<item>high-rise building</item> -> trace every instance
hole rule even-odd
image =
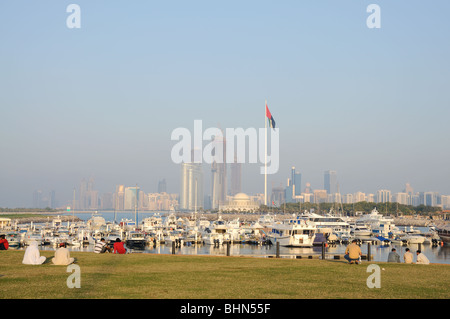
[[[293,196],[300,196],[302,192],[301,187],[301,173],[294,168],[296,167],[292,167],[291,172],[291,178],[293,189]]]
[[[314,203],[326,203],[328,198],[326,190],[319,190],[315,189],[313,193],[314,193]]]
[[[285,202],[285,189],[281,186],[277,187],[272,187],[272,192],[270,204],[274,203],[274,206],[279,206]]]
[[[215,159],[212,164],[211,169],[211,209],[219,209],[220,204],[225,202],[227,198],[227,177],[226,154],[226,145],[224,137],[219,137],[215,136],[212,142],[213,144],[214,153],[213,155]]]
[[[124,199],[125,189],[124,185],[117,185],[116,188],[116,190],[114,194],[114,209],[117,210],[124,210]]]
[[[55,192],[53,189],[51,192],[50,190],[49,197],[49,207],[54,209],[55,207],[56,209],[56,203]]]
[[[359,202],[363,202],[366,201],[366,197],[365,193],[359,191],[354,194],[354,201],[355,203]]]
[[[100,199],[100,208],[103,209],[112,209],[114,208],[113,201],[113,194],[111,193],[103,193]]]
[[[204,195],[203,194],[203,172],[201,164],[195,163],[182,163],[181,167],[180,200],[179,204],[181,210],[195,210],[203,206]]]
[[[238,163],[235,155],[235,158],[234,163],[230,164],[231,168],[231,182],[230,195],[233,196],[237,194],[242,192],[242,163]]]
[[[139,198],[139,187],[135,186],[136,187],[126,187],[124,193],[124,210],[134,210],[138,208]]]
[[[42,197],[42,191],[40,190],[35,190],[33,193],[33,208],[43,208]]]
[[[167,186],[166,181],[167,180],[163,179],[158,182],[158,193],[167,193]]]
[[[391,191],[389,190],[378,190],[377,193],[377,201],[378,203],[382,203],[391,202]]]
[[[394,202],[404,205],[408,205],[410,201],[409,198],[411,197],[405,192],[398,192],[400,193],[396,193],[394,197]]]
[[[337,193],[337,175],[336,171],[330,170],[324,172],[324,188],[327,192],[329,194],[333,194]]]

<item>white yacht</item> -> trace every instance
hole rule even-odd
[[[362,225],[356,226],[350,230],[350,234],[356,237],[363,236],[371,236],[372,234],[372,233],[371,229],[366,226]]]
[[[136,231],[131,231],[127,233],[126,245],[130,248],[144,249],[147,243],[147,241],[144,233]]]
[[[356,226],[358,227],[365,226],[370,229],[373,235],[377,236],[381,236],[388,237],[391,235],[398,234],[400,230],[395,226],[393,218],[385,216],[379,213],[376,207],[370,213],[362,216],[356,220]]]
[[[317,231],[325,234],[338,233],[350,233],[351,225],[341,217],[332,215],[333,214],[321,215],[305,211],[303,214],[299,215],[300,218],[310,221],[315,223],[317,227]]]
[[[272,225],[275,221],[275,216],[270,214],[264,214],[266,215],[262,215],[257,221],[259,224],[265,227],[268,226],[272,226]]]
[[[312,247],[313,245],[317,230],[316,224],[310,221],[303,219],[297,217],[297,218],[288,219],[283,221],[279,221],[272,224],[271,228],[268,234],[268,238],[275,244],[275,243],[279,242],[281,246],[298,247]]]
[[[217,244],[223,244],[224,241],[229,240],[229,235],[227,232],[227,226],[220,216],[219,219],[211,223],[210,227],[206,228],[205,229],[202,234],[202,238],[203,238],[206,244],[214,245]]]
[[[163,226],[163,222],[162,217],[158,214],[153,215],[155,216],[148,217],[143,219],[142,222],[142,227],[144,231],[152,232],[151,231],[164,227]]]

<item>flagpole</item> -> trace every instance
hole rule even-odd
[[[265,110],[265,163],[265,176],[264,201],[264,202],[267,207],[267,122],[266,109]],[[267,100],[265,100],[265,108],[268,108],[267,107]]]

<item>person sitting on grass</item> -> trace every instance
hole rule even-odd
[[[388,260],[386,261],[391,262],[395,262],[400,263],[400,255],[397,253],[395,248],[392,248],[392,250],[389,254],[388,256]]]
[[[46,259],[46,257],[44,256],[40,256],[40,252],[38,246],[38,242],[34,240],[32,240],[29,244],[25,251],[24,257],[22,262],[23,264],[36,265],[40,265],[44,263]]]
[[[358,240],[354,239],[351,244],[347,246],[344,257],[350,264],[356,263],[357,264],[359,263],[359,259],[362,254],[361,251],[360,247],[356,244]]]
[[[119,254],[125,254],[127,251],[125,247],[124,248],[124,243],[119,239],[121,238],[117,238],[115,243],[114,244],[114,254],[118,253]]]
[[[412,264],[413,262],[413,254],[411,253],[409,248],[406,248],[405,251],[405,253],[403,257],[404,259],[404,263],[408,264]]]
[[[58,265],[68,265],[74,262],[75,262],[75,258],[71,258],[69,250],[66,247],[66,243],[60,243],[60,248],[56,250],[54,258],[52,260],[53,264]]]
[[[1,235],[0,236],[0,250],[8,250],[9,246],[9,243],[4,234],[3,234]]]
[[[112,253],[112,249],[107,245],[104,238],[101,238],[101,240],[95,244],[94,251],[94,253],[105,253],[107,250],[110,253]]]
[[[416,264],[429,264],[430,262],[428,258],[420,251],[422,250],[418,250],[416,251],[417,257]]]

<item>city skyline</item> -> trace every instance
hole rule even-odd
[[[210,192],[204,193],[204,181],[211,178],[214,182],[214,165],[212,165],[211,177],[205,177],[203,165],[192,163],[182,163],[181,168],[181,182],[179,192],[168,192],[165,178],[157,182],[157,191],[149,191],[142,189],[138,186],[115,185],[115,192],[94,190],[95,180],[92,176],[88,179],[82,178],[78,187],[74,188],[73,198],[65,201],[59,205],[54,205],[58,202],[53,189],[42,199],[43,190],[37,190],[33,192],[33,204],[23,208],[55,208],[64,209],[68,207],[84,210],[100,210],[104,209],[131,210],[151,207],[149,203],[144,205],[145,195],[157,196],[159,194],[170,196],[170,205],[166,203],[164,207],[192,211],[199,209],[216,210],[237,193],[233,191],[232,185],[224,192],[223,197],[216,205],[212,205],[212,199],[214,195],[214,187],[211,187]],[[378,189],[367,193],[360,190],[349,193],[341,193],[338,186],[336,189],[338,193],[328,192],[327,187],[330,183],[328,175],[332,174],[334,182],[338,184],[337,171],[329,170],[323,172],[324,179],[323,184],[313,187],[309,182],[301,183],[301,174],[298,169],[292,166],[290,176],[285,184],[276,186],[274,182],[269,190],[269,206],[279,206],[284,203],[305,202],[318,203],[322,202],[353,203],[363,201],[378,203],[391,202],[397,202],[404,205],[410,205],[443,206],[443,208],[450,208],[450,195],[428,190],[415,190],[410,183],[404,183],[403,188],[398,190],[386,189]],[[237,178],[231,171],[224,179],[224,183]],[[262,192],[252,193],[242,192],[248,195],[262,198]],[[197,187],[197,198],[194,190]],[[225,191],[220,188],[220,192]]]
[[[255,0],[218,3],[200,0],[194,1],[119,3],[80,0],[76,2],[81,7],[81,29],[67,28],[67,4],[48,1],[3,2],[0,6],[0,35],[2,39],[2,61],[0,107],[0,207],[30,207],[33,203],[33,195],[50,198],[52,190],[59,204],[71,201],[74,189],[82,178],[94,176],[98,193],[112,192],[117,185],[137,186],[150,192],[157,191],[159,180],[166,179],[168,193],[179,193],[181,167],[171,161],[172,131],[181,127],[192,131],[194,120],[202,120],[204,127],[237,128],[263,128],[265,99],[280,131],[279,173],[268,176],[269,195],[272,186],[285,185],[293,165],[300,173],[303,186],[308,181],[313,189],[323,188],[323,171],[337,171],[341,194],[358,192],[375,193],[381,189],[400,192],[408,182],[417,190],[450,194],[450,149],[449,105],[450,45],[448,39],[450,2],[438,0],[431,5],[418,1],[375,1],[381,8],[382,28],[370,30],[366,23],[368,2],[326,0],[321,2],[288,0],[282,3]],[[241,189],[246,194],[264,193],[264,176],[259,173],[260,164],[243,163]],[[203,167],[205,195],[211,188],[210,165]],[[95,200],[95,193],[85,200]]]

